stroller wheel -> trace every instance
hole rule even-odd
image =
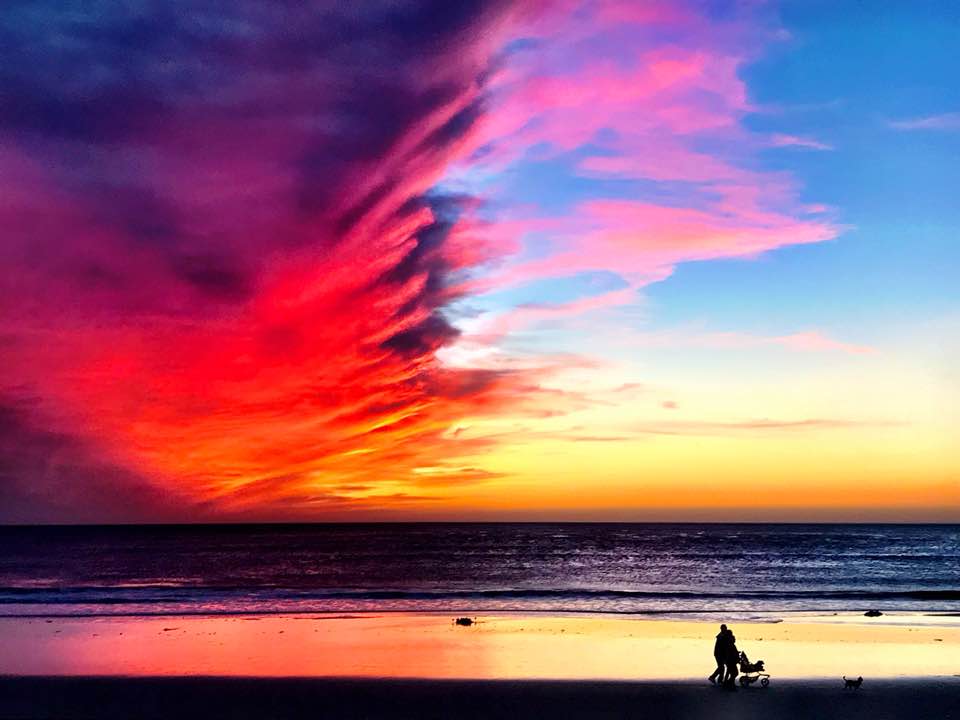
[[[769,678],[765,677],[761,679],[761,687],[765,687],[769,686],[770,681]]]
[[[739,682],[742,687],[746,687],[749,683],[748,677],[744,676],[739,677]]]

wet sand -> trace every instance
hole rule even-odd
[[[472,627],[455,627],[450,616],[409,614],[347,616],[0,618],[0,718],[537,718],[737,718],[870,718],[960,718],[960,631],[956,618],[890,617],[874,620],[855,617],[793,618],[784,622],[730,622],[742,649],[766,661],[773,680],[767,689],[756,685],[731,692],[707,684],[716,623],[595,616],[482,615]],[[865,677],[859,691],[843,690],[841,675]]]
[[[473,718],[627,718],[744,720],[780,718],[871,720],[960,717],[960,678],[868,681],[860,691],[845,691],[837,681],[784,681],[766,689],[752,688],[730,692],[704,684],[682,681],[656,682],[472,680],[176,678],[0,678],[0,713],[5,718],[198,718],[335,718],[339,719],[366,718],[468,719]]]
[[[373,677],[471,679],[541,679],[704,680],[713,668],[712,650],[717,623],[606,616],[480,615],[473,627],[455,627],[450,616],[399,613],[376,615],[221,616],[61,618],[0,618],[0,675],[78,675],[316,677]],[[911,616],[869,619],[851,615],[826,618],[793,618],[780,622],[730,622],[740,646],[753,660],[764,659],[774,684],[787,679],[856,677],[879,678],[950,676],[960,672],[960,629],[955,618]]]

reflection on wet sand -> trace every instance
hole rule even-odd
[[[455,626],[452,617],[416,614],[345,616],[329,615],[252,617],[8,618],[0,620],[0,632],[6,640],[0,650],[0,674],[129,675],[333,676],[455,678],[604,678],[617,679],[706,678],[714,663],[711,655],[716,627],[715,623],[586,616],[489,616],[468,627]],[[949,675],[955,672],[960,628],[943,617],[944,624],[868,624],[864,622],[818,622],[806,617],[801,621],[734,624],[738,643],[763,660],[776,679],[862,675],[869,678]]]

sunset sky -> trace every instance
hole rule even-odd
[[[55,522],[299,520],[960,520],[960,6],[952,2],[558,0],[554,2],[280,2],[175,0],[118,4],[13,0],[0,12],[0,522]]]

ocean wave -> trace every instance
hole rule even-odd
[[[529,588],[456,590],[418,589],[304,589],[249,587],[184,588],[161,585],[86,586],[49,588],[23,587],[0,587],[0,604],[23,603],[63,604],[96,602],[106,604],[136,602],[140,603],[232,598],[292,600],[367,600],[375,601],[406,600],[558,599],[564,600],[674,600],[705,601],[718,600],[765,601],[818,599],[823,600],[863,600],[960,601],[960,589],[911,589],[767,590],[704,592],[664,590],[625,590],[570,588],[537,589]]]

